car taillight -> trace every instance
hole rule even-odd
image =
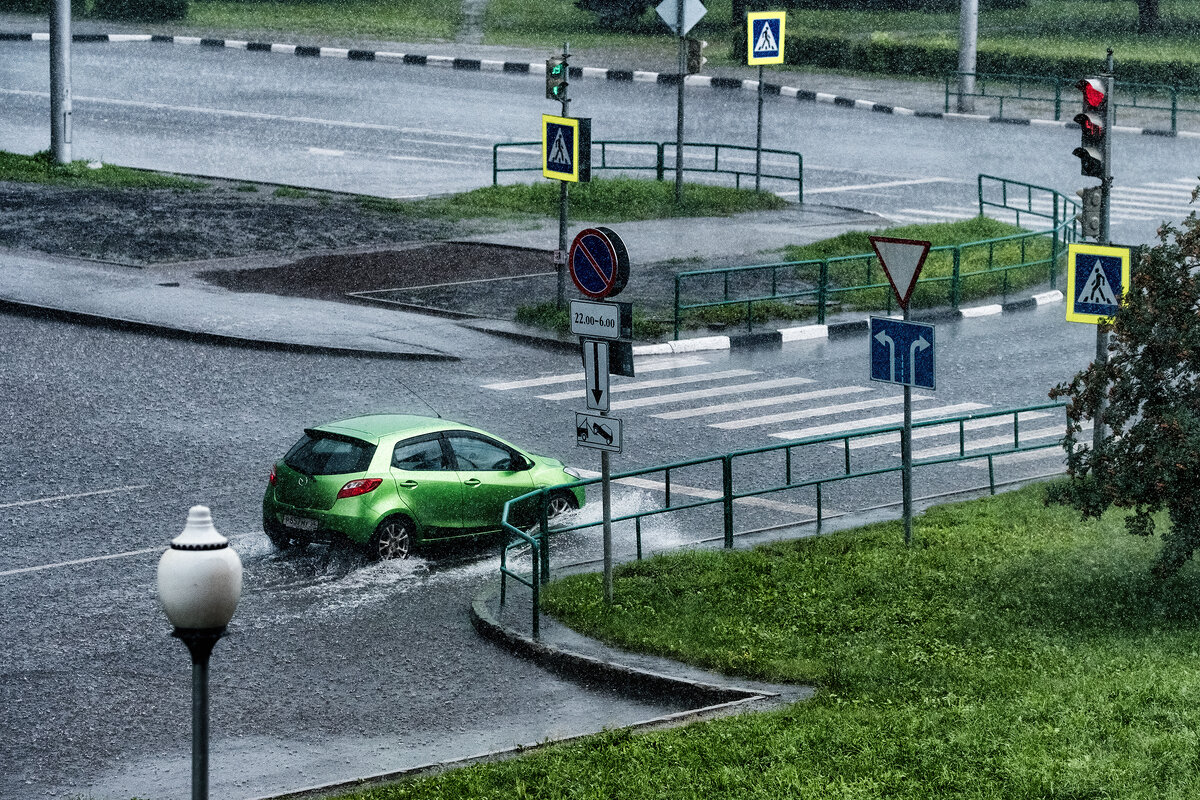
[[[273,464],[269,476],[269,485],[275,485],[277,481],[276,474],[276,470]]]
[[[350,481],[343,486],[337,495],[337,499],[353,497],[368,493],[372,491],[382,483],[382,479],[376,478],[371,479],[358,479]]]

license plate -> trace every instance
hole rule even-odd
[[[315,531],[319,525],[316,519],[302,518],[289,515],[282,515],[281,520],[285,526],[300,530],[309,531]]]

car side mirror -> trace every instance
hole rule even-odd
[[[532,468],[533,462],[519,454],[516,454],[512,457],[511,464],[513,471],[524,471]]]

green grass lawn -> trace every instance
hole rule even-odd
[[[461,23],[461,11],[458,3],[437,2],[433,0],[406,0],[402,3],[373,0],[347,0],[343,2],[239,2],[192,0],[187,20],[189,24],[220,30],[245,31],[274,31],[404,41],[422,41],[454,38]]]
[[[934,508],[917,519],[914,546],[905,548],[899,522],[746,551],[685,551],[617,568],[614,605],[604,605],[599,575],[574,576],[549,585],[545,608],[585,633],[633,650],[651,652],[750,678],[817,684],[817,697],[776,712],[746,715],[650,734],[608,733],[510,761],[474,766],[390,788],[345,795],[358,800],[481,798],[825,798],[1009,798],[1182,800],[1200,796],[1200,570],[1193,566],[1161,585],[1148,575],[1157,542],[1129,536],[1118,515],[1083,523],[1073,510],[1043,504],[1044,486],[986,499]]]
[[[0,150],[0,180],[65,186],[81,188],[203,189],[207,184],[160,173],[105,164],[92,168],[83,160],[63,164],[57,164],[47,150],[29,157]]]

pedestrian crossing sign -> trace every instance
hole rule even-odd
[[[1079,244],[1070,244],[1068,250],[1068,283],[1066,320],[1094,324],[1111,319],[1116,315],[1121,298],[1130,287],[1130,248]]]
[[[767,11],[765,12],[752,12],[747,15],[747,65],[779,64],[784,62],[784,47],[785,11]]]
[[[590,182],[591,135],[590,128],[590,118],[571,118],[543,115],[543,175],[547,178],[573,182]]]

